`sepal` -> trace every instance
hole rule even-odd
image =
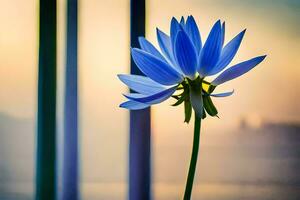
[[[189,89],[188,85],[184,82],[176,88],[178,89],[176,90],[182,90],[184,91],[180,94],[171,96],[177,100],[177,102],[176,102],[171,106],[177,106],[184,102],[185,101],[189,101]]]
[[[203,105],[205,109],[206,112],[211,116],[217,116],[218,112],[212,101],[210,96],[204,95],[203,96]]]
[[[205,119],[207,115],[206,114],[204,107],[203,110],[202,119]]]
[[[185,92],[180,96],[178,96],[177,100],[178,101],[171,105],[173,106],[177,106],[184,102],[186,99],[187,95]]]
[[[189,123],[191,118],[192,112],[192,106],[190,101],[189,100],[185,100],[187,101],[184,101],[184,106],[185,118],[184,122]]]
[[[198,78],[193,81],[189,80],[190,92],[190,98],[191,104],[194,110],[197,117],[202,118],[203,112],[203,106],[202,89],[202,78],[201,80],[199,76]]]

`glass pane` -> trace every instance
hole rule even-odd
[[[34,164],[35,152],[34,154],[35,120],[36,107],[37,73],[37,15],[38,13],[36,1],[32,1],[13,0],[11,1],[1,1],[0,14],[1,33],[0,34],[0,131],[0,199],[13,200],[33,199]]]
[[[126,182],[127,168],[128,111],[118,108],[120,102],[124,100],[121,94],[127,91],[125,86],[117,79],[117,74],[122,73],[128,73],[129,69],[129,0],[123,0],[103,1],[93,0],[91,1],[80,1],[79,22],[79,80],[80,84],[79,88],[80,100],[80,131],[82,154],[81,152],[82,174],[82,193],[83,199],[125,199],[127,190]]]
[[[147,34],[148,38],[156,43],[156,26],[169,33],[169,23],[172,16],[179,18],[183,15],[193,15],[198,23],[204,42],[214,22],[219,19],[226,20],[226,35],[225,43],[245,28],[247,28],[247,32],[237,55],[232,64],[249,59],[258,55],[268,54],[266,61],[255,69],[243,77],[227,83],[220,87],[217,91],[228,91],[234,88],[235,92],[232,97],[214,99],[220,118],[209,118],[204,120],[202,127],[200,151],[193,195],[194,199],[294,199],[300,196],[297,186],[300,180],[298,169],[300,165],[299,138],[300,124],[299,106],[297,102],[300,95],[297,85],[299,85],[299,44],[299,29],[297,25],[299,3],[292,1],[240,1],[234,0],[226,1],[216,0],[218,1],[199,0],[195,1],[173,0],[162,1],[152,0],[148,2]],[[193,121],[188,125],[184,123],[183,107],[171,107],[172,99],[160,105],[153,107],[153,164],[154,198],[163,200],[180,198],[183,193],[190,156],[193,133]]]

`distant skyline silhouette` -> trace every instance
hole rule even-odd
[[[201,187],[207,187],[213,183],[217,187],[225,187],[243,185],[249,187],[253,187],[253,190],[258,192],[260,187],[266,187],[271,191],[278,192],[277,200],[281,199],[286,194],[289,199],[295,199],[300,196],[296,189],[300,187],[300,178],[297,166],[300,166],[300,153],[299,149],[300,141],[300,123],[291,122],[291,123],[282,122],[277,123],[265,121],[260,128],[254,127],[250,127],[242,129],[237,128],[231,132],[226,132],[226,134],[206,133],[202,139],[206,141],[202,146],[200,157],[200,164],[199,169],[202,173],[198,175],[196,183],[196,189],[200,185],[200,193],[196,192],[195,199],[199,195],[208,195]],[[20,200],[31,199],[33,190],[34,144],[34,130],[32,119],[22,119],[13,117],[0,112],[0,199],[11,196],[15,200]],[[162,155],[154,158],[154,188],[161,192],[168,189],[167,185],[180,188],[185,177],[184,170],[186,166],[184,162],[177,164],[179,158],[185,159],[189,153],[189,143],[184,144],[176,142],[171,145],[167,143],[154,144],[154,155]],[[95,166],[86,166],[83,162],[83,168],[82,187],[87,189],[82,191],[84,199],[88,199],[94,195],[100,198],[106,196],[105,188],[113,187],[122,194],[122,189],[127,181],[121,174],[114,174],[114,169],[106,169]],[[232,193],[233,197],[241,195],[241,191],[228,188]],[[266,193],[261,193],[259,199],[266,199]],[[118,165],[119,163],[116,159],[113,165]],[[243,192],[246,196],[251,193]],[[16,198],[17,193],[21,196]],[[173,166],[171,169],[167,166]]]

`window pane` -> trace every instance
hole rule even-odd
[[[10,0],[12,1],[2,1],[0,9],[0,22],[1,26],[0,41],[0,138],[0,199],[16,200],[33,199],[34,166],[35,148],[34,142],[35,130],[36,95],[37,85],[37,17],[38,13],[36,1]]]
[[[129,1],[125,0],[102,1],[94,0],[89,1],[80,1],[79,20],[79,85],[80,107],[80,133],[82,153],[81,152],[82,170],[82,186],[84,199],[125,199],[127,190],[126,185],[127,165],[128,111],[119,108],[119,104],[124,100],[122,93],[126,92],[126,87],[117,79],[117,74],[122,73],[128,73],[129,69]]]

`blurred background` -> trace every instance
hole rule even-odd
[[[268,54],[267,60],[243,77],[227,83],[220,87],[219,91],[235,89],[235,94],[229,98],[215,99],[220,118],[208,118],[203,123],[198,166],[193,194],[195,199],[217,200],[250,199],[266,200],[271,199],[300,199],[300,108],[299,104],[300,88],[300,29],[298,24],[300,19],[300,2],[296,0],[154,0],[147,0],[146,15],[146,37],[157,46],[156,35],[156,26],[168,33],[171,16],[179,17],[193,15],[199,25],[202,39],[205,40],[212,25],[217,19],[226,20],[226,42],[245,28],[247,32],[233,64],[258,55]],[[116,74],[129,72],[129,0],[87,0],[79,2],[79,82],[80,118],[81,193],[82,199],[93,200],[107,199],[111,200],[127,198],[128,120],[128,111],[117,107],[124,100],[121,94],[126,92],[127,88],[117,79]],[[37,102],[38,25],[38,0],[0,0],[0,178],[0,199],[9,200],[28,200],[34,198],[35,137]],[[167,200],[179,199],[183,192],[190,156],[192,140],[192,125],[184,124],[183,108],[169,106],[174,101],[170,100],[152,108],[152,151],[153,199]],[[58,153],[60,158],[62,130],[65,34],[65,1],[58,0],[58,135]]]

